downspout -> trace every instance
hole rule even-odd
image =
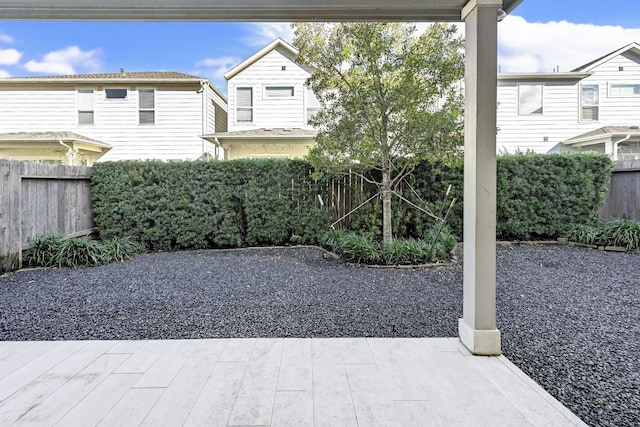
[[[59,139],[58,141],[60,145],[61,145],[67,148],[67,155],[66,153],[67,159],[67,165],[71,166],[72,164],[73,166],[73,151],[72,147],[64,143],[62,139]]]
[[[631,135],[632,134],[627,134],[625,137],[620,140],[616,142],[612,142],[613,155],[612,158],[613,162],[618,160],[618,144],[619,144],[626,141],[630,139]]]
[[[200,83],[201,87],[200,91],[202,95],[202,109],[201,107],[202,115],[202,123],[201,127],[202,135],[207,134],[207,127],[206,125],[208,117],[208,105],[206,97],[206,91],[205,89],[206,81],[201,79]],[[202,155],[206,154],[206,140],[202,138]]]

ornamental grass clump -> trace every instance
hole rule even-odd
[[[626,219],[620,220],[613,220],[601,226],[594,226],[579,224],[571,226],[566,234],[567,239],[572,242],[591,245],[612,246],[624,247],[629,252],[640,252],[640,223]]]
[[[395,239],[391,243],[384,245],[380,242],[375,241],[371,236],[363,233],[350,233],[342,232],[328,233],[325,237],[326,243],[339,253],[345,261],[361,264],[382,265],[415,265],[442,261],[447,259],[450,253],[456,247],[456,239],[446,225],[442,226],[438,222],[428,230],[423,239]]]
[[[625,247],[627,251],[631,251],[635,252],[640,251],[640,223],[626,219],[607,222],[603,228],[603,235],[605,236],[608,245]]]
[[[28,239],[31,247],[26,254],[26,261],[28,265],[38,267],[66,267],[93,266],[106,264],[117,261],[123,261],[142,251],[143,247],[128,237],[102,242],[81,238],[69,238],[58,235],[53,235]]]

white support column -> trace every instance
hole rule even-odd
[[[465,97],[464,200],[464,276],[463,318],[459,319],[459,335],[462,342],[472,353],[479,355],[498,355],[502,352],[500,332],[496,327],[496,132],[497,54],[497,19],[502,0],[470,0],[461,13],[465,22],[466,46]]]

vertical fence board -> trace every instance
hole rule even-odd
[[[78,236],[92,232],[94,227],[90,193],[90,179],[91,167],[73,167],[4,160],[0,160],[0,272],[10,271],[21,267],[22,259],[22,250],[28,247],[29,238],[45,235],[58,234]]]

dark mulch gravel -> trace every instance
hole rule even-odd
[[[0,278],[0,340],[127,339],[242,337],[341,337],[345,336],[408,337],[441,337],[457,335],[457,320],[462,314],[462,264],[432,269],[392,270],[354,267],[326,257],[316,248],[161,253],[141,255],[128,262],[93,268],[21,271]],[[597,426],[640,426],[640,256],[568,247],[509,247],[498,249],[498,281],[497,288],[498,328],[502,331],[504,355],[590,425]]]

